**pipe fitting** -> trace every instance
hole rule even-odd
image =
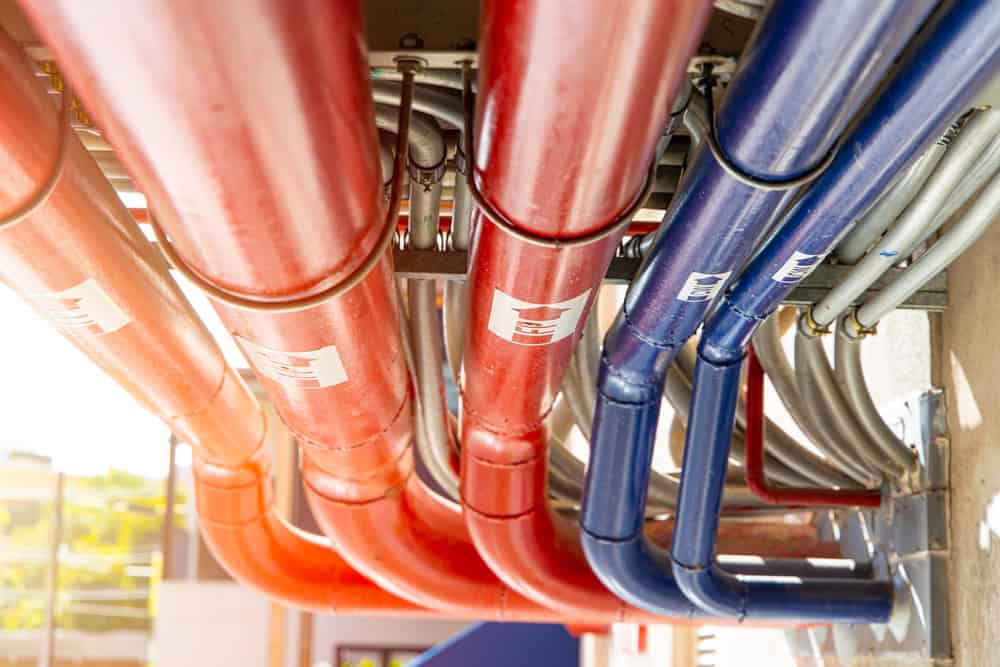
[[[811,338],[816,338],[830,334],[831,330],[830,326],[821,324],[814,318],[813,309],[809,308],[802,313],[797,321],[797,329],[804,335]]]
[[[196,491],[195,498],[196,510],[200,520],[231,526],[246,524],[267,514],[273,506],[273,491],[269,483],[271,464],[269,453],[262,446],[247,461],[235,466],[212,463],[195,456],[192,467]]]
[[[433,187],[441,182],[446,172],[446,157],[443,153],[439,162],[435,165],[429,167],[418,163],[412,151],[409,158],[408,172],[410,177],[411,187],[416,186],[420,186],[424,192],[430,192]]]
[[[877,323],[870,326],[866,326],[861,323],[857,316],[858,308],[852,308],[849,312],[842,317],[840,327],[841,331],[850,338],[860,340],[873,335],[877,334]]]

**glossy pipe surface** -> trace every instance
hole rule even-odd
[[[386,592],[360,575],[330,548],[329,543],[294,528],[277,515],[271,490],[269,457],[260,449],[252,458],[238,466],[218,466],[196,459],[194,467],[194,482],[199,523],[202,534],[227,571],[239,581],[273,598],[316,613],[332,613],[421,617],[442,617],[437,613],[420,607]]]
[[[214,285],[260,299],[298,297],[339,281],[364,262],[382,232],[385,210],[360,2],[351,1],[280,4],[262,1],[111,3],[86,4],[41,0],[29,7],[73,76],[122,159],[142,185],[177,250],[196,272]],[[399,532],[382,536],[409,560],[364,561],[372,551],[361,543],[350,519],[360,514],[408,517],[400,507],[433,512],[426,495],[413,494],[410,444],[413,433],[408,374],[403,358],[391,257],[388,252],[366,276],[344,294],[304,311],[279,313],[215,305],[246,354],[283,419],[301,443],[311,489],[319,491],[338,515],[323,522],[351,565],[370,578],[418,602],[470,617],[493,615],[503,587],[483,565],[465,539],[466,568],[451,572],[433,549],[449,547],[454,534],[436,535],[434,522],[397,525]],[[458,509],[451,506],[452,523],[462,524]],[[525,603],[524,607],[546,616],[549,610]],[[446,598],[465,584],[461,598]],[[152,60],[144,56],[152,49],[162,56]],[[247,62],[259,65],[248,77]]]
[[[748,354],[747,389],[746,395],[747,415],[745,475],[748,487],[756,496],[769,503],[790,506],[825,507],[879,507],[882,495],[877,491],[846,489],[827,489],[795,488],[771,485],[767,479],[764,467],[764,371],[752,347]]]
[[[48,93],[44,90],[21,48],[0,31],[0,97],[4,108],[0,122],[0,215],[18,207],[38,190],[57,162],[61,137],[65,135],[65,162],[60,179],[44,206],[17,224],[0,227],[0,280],[14,289],[67,338],[129,392],[141,405],[164,420],[183,440],[201,448],[205,456],[214,460],[243,459],[252,453],[261,437],[262,413],[240,378],[226,365],[219,349],[171,278],[165,264],[137,226],[93,160],[64,121]]]
[[[285,6],[262,0],[212,2],[159,0],[124,5],[111,1],[36,0],[24,3],[41,34],[45,36],[125,165],[142,186],[163,229],[169,234],[179,254],[197,274],[218,287],[265,300],[310,293],[340,281],[359,265],[376,244],[385,210],[360,3],[312,1]],[[408,387],[398,336],[358,337],[359,329],[398,332],[390,258],[385,258],[361,283],[340,298],[297,314],[246,311],[214,304],[228,330],[234,335],[282,417],[297,436],[335,467],[344,460],[328,443],[346,447],[382,431],[404,405]],[[384,442],[385,455],[393,459],[407,442]],[[337,104],[332,104],[323,81],[337,81]],[[351,155],[351,169],[343,169],[343,155]],[[249,76],[247,62],[259,64]],[[162,56],[148,59],[150,48]]]
[[[803,198],[790,211],[783,226],[749,266],[702,333],[691,420],[700,426],[688,430],[672,558],[679,585],[701,608],[741,618],[821,618],[833,622],[867,622],[885,620],[892,608],[892,589],[889,582],[823,584],[803,581],[800,589],[775,582],[740,583],[713,563],[721,488],[716,480],[723,472],[732,419],[728,397],[735,394],[739,383],[738,368],[754,331],[798,281],[774,279],[790,259],[803,254],[820,260],[830,252],[845,230],[864,211],[921,150],[937,137],[1000,66],[1000,13],[993,2],[966,0],[952,4],[947,12],[940,15],[908,53],[897,74],[849,136],[834,161]]]
[[[484,198],[519,230],[550,240],[569,240],[592,234],[615,222],[640,194],[687,66],[712,6],[704,0],[653,0],[604,2],[592,0],[571,5],[533,0],[487,0],[481,9],[479,90],[476,113],[474,177]],[[621,231],[587,244],[568,247],[530,243],[484,219],[477,228],[467,289],[470,303],[463,362],[462,468],[461,483],[467,526],[484,560],[515,590],[571,616],[599,610],[610,617],[654,619],[657,615],[628,608],[594,577],[581,551],[577,526],[550,511],[546,492],[547,438],[545,423],[604,272],[614,254]],[[681,604],[668,614],[687,617],[691,605]]]
[[[740,578],[719,566],[715,560],[721,493],[720,465],[728,458],[729,439],[740,381],[740,363],[717,364],[700,356],[696,368],[693,404],[699,408],[693,412],[686,439],[683,470],[708,471],[705,479],[691,478],[691,473],[683,472],[671,557],[673,574],[684,595],[704,612],[742,619],[832,622],[886,622],[892,608],[893,586],[891,581],[844,579],[794,579],[768,578],[751,580]]]
[[[653,253],[630,289],[618,321],[606,337],[581,522],[585,549],[599,578],[633,604],[661,611],[667,574],[659,571],[664,559],[649,564],[650,549],[643,547],[640,529],[652,450],[652,437],[659,410],[659,392],[669,364],[700,321],[731,275],[745,260],[787,193],[759,190],[740,183],[721,169],[703,142],[666,218],[670,226],[658,236]],[[746,51],[718,115],[719,141],[726,152],[745,172],[773,179],[801,174],[821,161],[853,114],[932,7],[932,2],[885,2],[875,6],[832,1],[805,3],[790,1],[773,2]],[[622,562],[646,564],[625,573],[618,564]],[[630,550],[627,556],[608,557],[614,549]]]

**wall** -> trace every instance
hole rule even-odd
[[[175,581],[164,581],[160,588],[158,613],[154,629],[152,656],[155,667],[244,667],[250,665],[267,665],[270,611],[269,602],[265,597],[235,583],[208,581]]]
[[[327,616],[316,617],[313,635],[313,665],[326,661],[332,664],[334,647],[338,645],[350,644],[357,645],[379,645],[403,647],[412,647],[432,646],[449,638],[467,627],[468,623],[427,620],[401,620]]]
[[[269,599],[233,582],[175,580],[162,582],[153,641],[153,656],[155,667],[240,667],[268,665],[268,645],[271,609]],[[338,644],[404,646],[432,646],[465,629],[466,623],[423,620],[399,620],[352,617],[315,616],[312,645],[313,665],[321,665],[332,660],[334,646]],[[297,665],[299,613],[289,614],[285,635],[285,665]]]

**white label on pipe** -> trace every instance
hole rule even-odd
[[[590,294],[590,289],[571,299],[555,303],[541,304],[521,300],[511,296],[495,288],[491,306],[488,329],[498,336],[512,343],[527,346],[540,346],[554,343],[573,335],[582,316]]]
[[[795,251],[793,254],[771,278],[775,282],[790,284],[796,283],[803,279],[812,271],[822,258],[822,255],[814,255]]]
[[[31,299],[44,314],[58,327],[71,330],[82,330],[95,335],[102,335],[114,332],[130,323],[131,319],[126,313],[99,284],[95,279],[91,278],[75,286],[59,292],[41,293],[31,295]]]
[[[290,383],[299,388],[320,389],[337,385],[347,381],[348,377],[337,348],[332,345],[313,350],[297,352],[287,352],[262,346],[239,336],[235,337],[250,358],[251,362],[261,374],[279,383]]]
[[[676,299],[694,303],[711,301],[721,290],[732,273],[732,271],[714,274],[693,272],[689,275]]]

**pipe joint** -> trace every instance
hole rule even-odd
[[[719,571],[713,564],[701,565],[690,565],[671,559],[674,577],[681,592],[698,608],[709,615],[731,618],[735,618],[738,622],[743,622],[747,615],[747,591],[734,577]]]
[[[247,524],[267,514],[273,505],[273,495],[269,481],[271,468],[270,457],[263,446],[242,464],[231,466],[209,462],[195,456],[192,468],[196,491],[196,509],[200,519],[221,525],[234,526]]]
[[[644,374],[614,365],[608,358],[609,348],[605,346],[601,359],[598,373],[598,391],[601,396],[614,403],[641,406],[653,403],[658,404],[662,397],[663,385],[665,374],[655,373]]]
[[[680,621],[689,621],[704,617],[704,613],[691,603],[680,590],[672,575],[669,562],[662,561],[641,534],[626,540],[611,540],[599,537],[583,530],[581,534],[581,541],[587,559],[603,585],[620,598],[633,605],[651,609],[656,612]]]
[[[769,314],[759,317],[746,313],[727,297],[720,305],[716,313],[704,328],[699,348],[700,356],[715,366],[724,366],[742,363],[745,357],[753,336],[761,321],[766,320]]]

